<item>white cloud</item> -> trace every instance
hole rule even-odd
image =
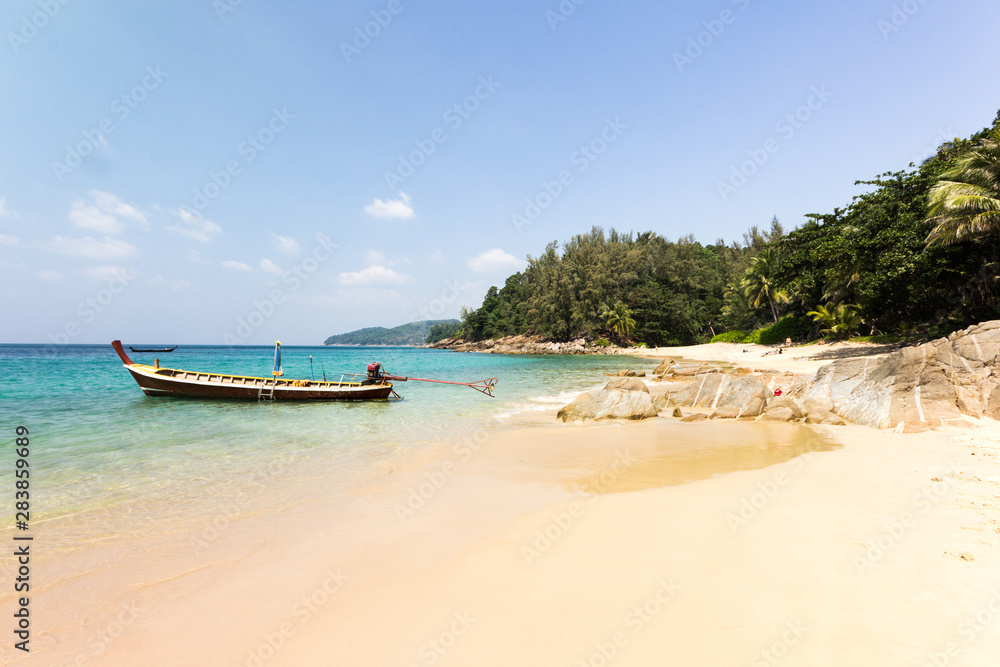
[[[73,203],[69,216],[70,221],[76,226],[106,234],[119,234],[124,227],[116,218],[101,211],[95,206],[89,205],[81,200]]]
[[[192,284],[188,281],[183,279],[177,279],[171,282],[170,288],[175,291],[177,291],[190,288]]]
[[[208,260],[205,260],[200,251],[195,249],[191,249],[184,255],[184,259],[188,261],[200,264],[209,264]]]
[[[92,189],[88,194],[90,201],[84,200],[77,200],[72,205],[69,218],[72,223],[78,227],[95,231],[105,234],[117,234],[122,232],[124,228],[123,219],[135,222],[145,229],[149,226],[148,222],[144,214],[133,206],[126,204],[112,194]]]
[[[222,231],[219,225],[206,219],[198,212],[182,208],[178,208],[169,212],[176,218],[176,224],[166,227],[166,229],[205,243],[210,241]]]
[[[409,196],[402,192],[398,192],[400,198],[395,200],[391,199],[384,201],[378,198],[374,199],[373,203],[364,207],[364,212],[370,216],[375,218],[386,219],[409,219],[415,216],[414,210],[411,205],[411,200]]]
[[[123,202],[117,197],[109,193],[97,190],[92,190],[88,193],[94,202],[101,210],[114,216],[129,219],[138,223],[146,229],[148,226],[148,222],[144,214],[136,208]]]
[[[364,258],[366,263],[387,266],[406,266],[412,264],[411,260],[405,257],[400,257],[389,259],[382,253],[376,250],[373,249],[366,251]]]
[[[6,245],[11,246],[15,245],[19,242],[17,238],[9,235],[4,234],[0,234],[0,246]]]
[[[442,250],[434,250],[426,255],[427,261],[434,263],[443,263],[444,259]]]
[[[502,271],[512,271],[521,270],[526,263],[501,249],[495,248],[483,252],[478,255],[467,260],[467,266],[478,273],[494,273]]]
[[[14,218],[18,217],[17,213],[8,207],[6,203],[6,199],[4,197],[0,197],[0,218]]]
[[[108,265],[88,269],[84,272],[89,276],[104,281],[109,281],[115,278],[120,278],[124,277],[128,280],[132,280],[136,277],[137,273],[134,269],[130,270],[120,266]]]
[[[251,272],[255,270],[252,267],[244,263],[231,260],[222,262],[222,266],[225,268],[247,272]]]
[[[276,264],[270,260],[266,258],[261,260],[259,265],[262,270],[268,273],[279,276],[283,276],[285,272]]]
[[[0,266],[5,268],[20,269],[22,270],[27,268],[27,264],[23,262],[11,262],[4,260],[0,260]]]
[[[340,285],[353,287],[360,286],[385,285],[399,285],[416,281],[412,276],[398,273],[392,269],[381,265],[372,265],[358,272],[347,272],[339,274],[338,281]]]
[[[275,243],[275,247],[281,252],[290,253],[295,253],[299,251],[299,244],[294,238],[288,237],[283,237],[272,233],[272,239]]]
[[[45,281],[57,281],[62,279],[63,275],[57,272],[49,270],[44,270],[37,272],[38,278]]]
[[[50,249],[61,254],[83,257],[103,261],[133,256],[138,252],[136,247],[124,241],[104,237],[103,241],[99,241],[89,236],[79,239],[56,236],[53,240]]]

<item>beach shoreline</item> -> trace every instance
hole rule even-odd
[[[296,505],[236,518],[194,558],[183,534],[160,535],[137,542],[125,536],[80,551],[59,588],[43,589],[32,602],[51,619],[37,636],[37,651],[61,664],[280,665],[371,664],[429,665],[588,664],[749,664],[782,653],[784,664],[930,664],[937,652],[968,665],[989,665],[1000,634],[1000,609],[979,631],[963,625],[1000,595],[1000,426],[988,419],[920,434],[897,434],[859,426],[812,427],[790,424],[724,423],[683,424],[662,417],[637,423],[560,424],[550,408],[464,429],[445,441],[413,450],[348,495],[313,494]],[[817,362],[793,351],[775,357],[717,349],[660,349],[641,356],[729,364],[742,359],[778,370],[807,369]],[[682,466],[675,455],[684,440],[692,444]],[[58,604],[67,598],[81,601],[77,611]],[[88,574],[75,580],[67,575],[76,566]]]

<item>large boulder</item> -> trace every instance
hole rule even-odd
[[[790,421],[802,419],[806,416],[795,401],[791,398],[783,395],[768,399],[766,406],[764,417],[765,420],[780,421]]]
[[[565,422],[575,420],[623,419],[638,420],[656,417],[658,412],[649,393],[638,391],[600,390],[582,394],[558,412],[557,417]]]
[[[739,377],[717,372],[704,375],[699,379],[671,395],[671,399],[679,405],[706,408],[716,411],[722,408],[735,408],[734,418],[759,416],[763,411],[771,392],[760,375],[751,375]],[[720,415],[728,415],[728,411],[724,411]]]
[[[908,432],[926,430],[963,415],[1000,419],[1000,320],[977,325],[923,345],[899,350],[884,357],[836,361],[819,369],[812,384],[806,393],[804,403],[816,400],[834,402],[836,414],[849,421],[878,428],[893,428]]]
[[[647,385],[640,379],[628,378],[620,378],[610,381],[605,385],[604,390],[637,391],[649,393]]]
[[[667,373],[671,369],[674,364],[674,361],[665,359],[660,365],[659,364],[653,372],[656,375],[662,375]]]

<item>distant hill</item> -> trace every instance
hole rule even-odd
[[[418,346],[424,344],[429,335],[432,326],[438,324],[459,324],[459,320],[426,320],[424,321],[414,322],[389,329],[382,327],[369,327],[342,334],[331,336],[325,340],[324,345],[387,345],[391,346],[402,345]]]

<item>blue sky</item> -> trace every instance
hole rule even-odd
[[[417,319],[454,317],[546,246],[598,225],[708,241],[737,239],[751,225],[766,226],[775,214],[788,228],[850,202],[862,180],[926,157],[944,140],[989,126],[1000,106],[1000,82],[992,73],[1000,59],[1000,6],[990,0],[814,3],[748,0],[613,3],[596,0],[543,0],[491,4],[404,0],[330,3],[217,0],[118,3],[75,0],[10,0],[0,12],[0,200],[0,342],[270,343],[318,344],[327,336],[365,326],[393,326]]]

